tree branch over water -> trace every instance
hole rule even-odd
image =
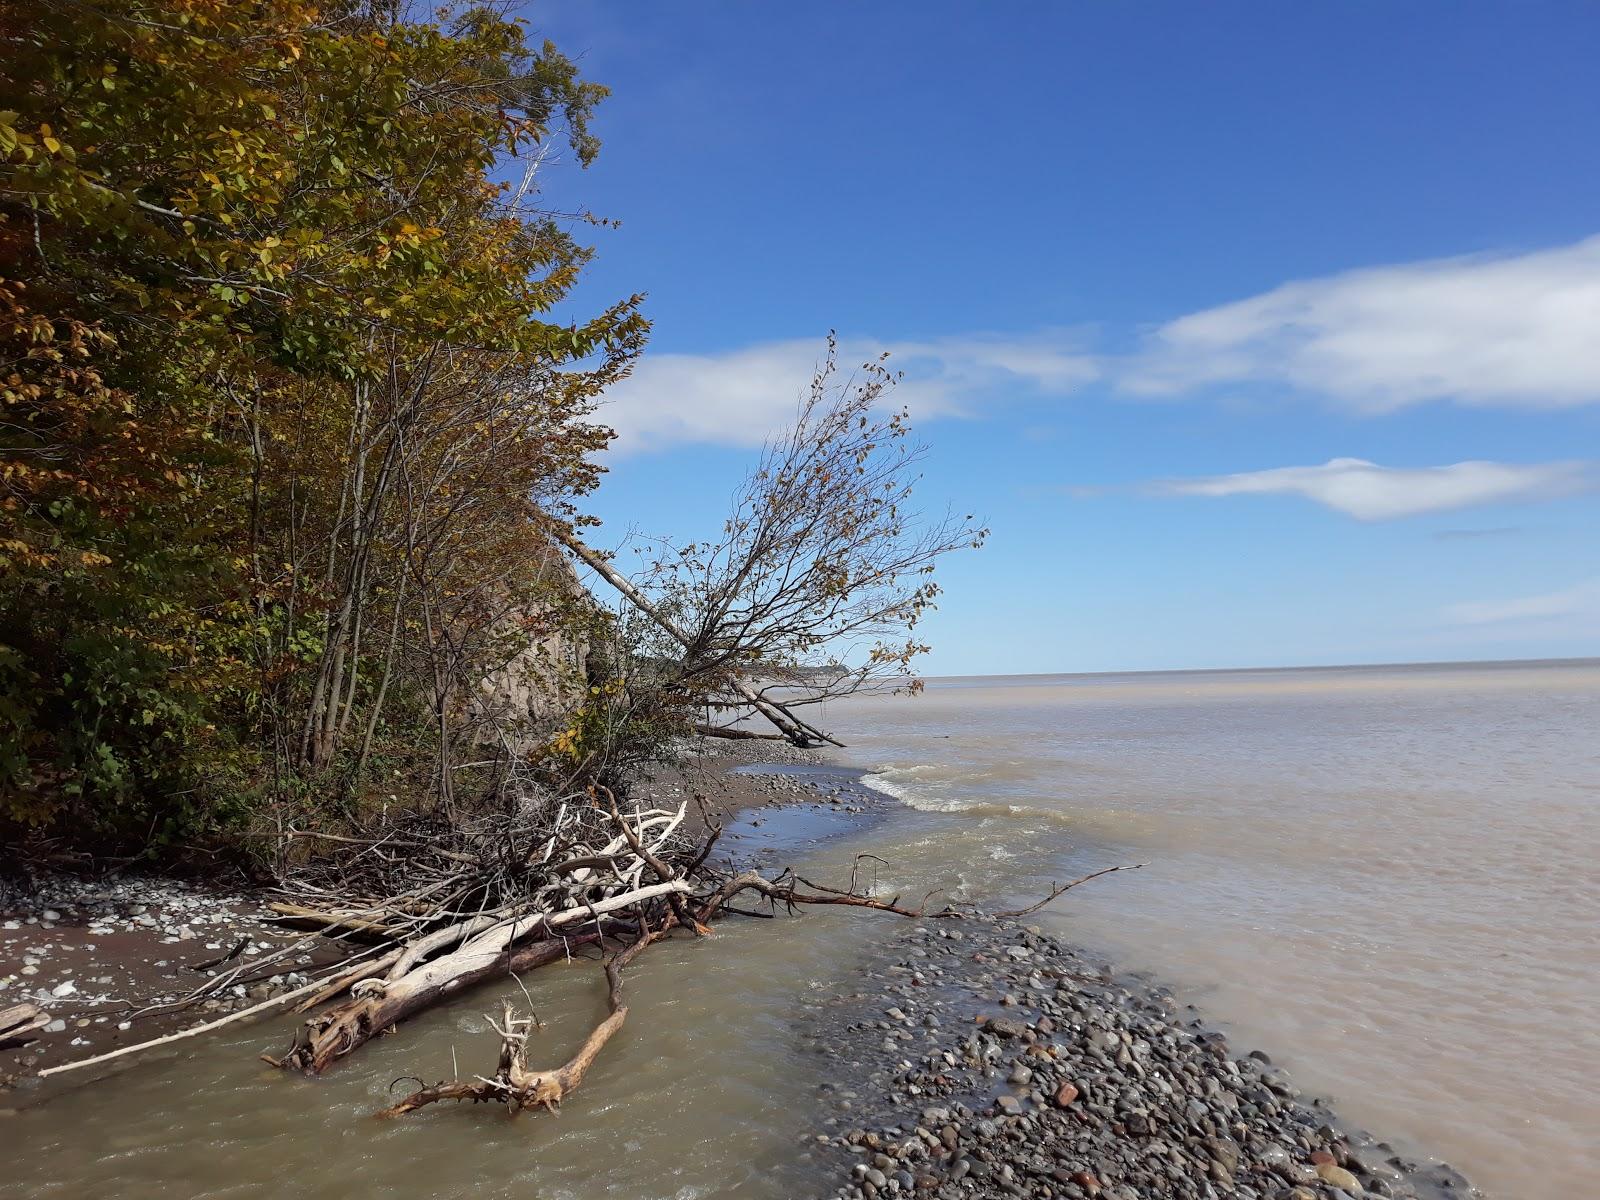
[[[980,547],[988,534],[970,515],[929,518],[911,506],[924,449],[910,440],[909,414],[884,407],[899,377],[885,366],[886,354],[844,376],[833,337],[792,426],[768,442],[756,468],[740,485],[718,537],[663,549],[636,578],[627,577],[603,556],[568,534],[561,538],[580,559],[667,634],[677,653],[671,684],[708,706],[759,713],[799,746],[836,740],[793,713],[795,708],[869,689],[918,689],[912,664],[931,648],[918,638],[918,626],[941,592],[933,577],[937,560],[955,550]]]

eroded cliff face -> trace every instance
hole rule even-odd
[[[469,714],[476,726],[475,741],[520,753],[547,739],[582,702],[588,685],[585,664],[590,648],[585,617],[596,606],[568,559],[553,546],[539,566],[546,584],[547,601],[539,605],[509,610],[499,621],[510,654],[501,667],[485,676],[471,701]]]

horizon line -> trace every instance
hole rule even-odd
[[[1600,664],[1600,655],[1552,658],[1461,660],[1431,660],[1390,662],[1318,663],[1265,666],[1243,666],[1083,671],[1050,671],[923,675],[916,677],[924,681],[992,678],[997,679],[1050,677],[1088,678],[1139,675],[1197,675],[1239,673],[1287,672],[1315,670],[1356,670],[1412,668],[1570,666]]]

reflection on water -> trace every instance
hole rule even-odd
[[[1027,879],[1134,860],[1150,866],[1075,891],[1051,916],[1069,936],[1190,986],[1205,1008],[1296,1070],[1301,1082],[1331,1092],[1351,1118],[1445,1156],[1500,1196],[1525,1199],[1591,1193],[1600,1174],[1600,1108],[1592,1084],[1600,1072],[1600,942],[1600,663],[1586,662],[938,680],[918,699],[871,698],[833,706],[828,720],[853,732],[851,752],[886,789],[927,811],[966,819],[958,840],[1005,847]]]

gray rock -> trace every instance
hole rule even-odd
[[[1020,1039],[1026,1037],[1028,1031],[1026,1026],[1021,1022],[1008,1018],[992,1018],[984,1024],[984,1030],[998,1037]]]
[[[1203,1145],[1213,1161],[1221,1165],[1226,1173],[1231,1176],[1237,1171],[1240,1158],[1240,1148],[1231,1139],[1211,1137],[1204,1140]]]
[[[1354,1195],[1360,1194],[1363,1190],[1356,1176],[1346,1169],[1330,1163],[1321,1163],[1315,1167],[1317,1176],[1325,1183]]]

